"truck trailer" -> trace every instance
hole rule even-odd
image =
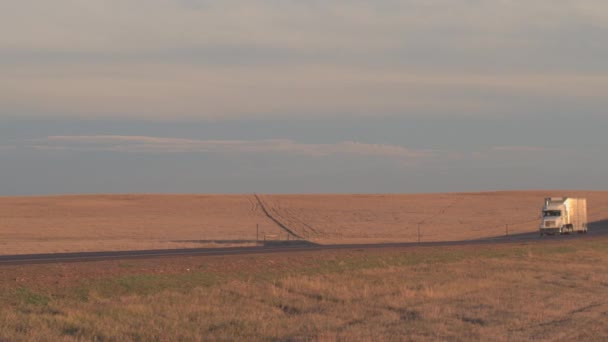
[[[547,235],[578,233],[587,233],[587,202],[585,198],[550,197],[552,198],[545,198],[545,203],[542,212],[542,220],[540,226],[540,236]]]

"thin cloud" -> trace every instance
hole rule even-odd
[[[145,136],[95,135],[91,136],[51,136],[32,145],[35,149],[54,150],[99,151],[107,151],[137,153],[275,153],[292,154],[313,157],[324,157],[338,155],[368,157],[385,157],[405,161],[409,160],[430,158],[434,156],[433,151],[409,149],[403,146],[386,144],[372,144],[349,141],[327,144],[300,143],[289,139],[241,140],[205,140],[155,137]]]
[[[593,112],[605,107],[608,78],[605,73],[590,75],[566,72],[549,75],[518,73],[509,74],[430,71],[401,68],[361,68],[324,65],[303,67],[266,66],[252,68],[210,67],[183,65],[128,64],[91,68],[84,65],[57,66],[52,73],[41,65],[26,69],[2,67],[0,62],[0,99],[6,112],[48,113],[43,115],[51,117],[61,113],[66,116],[175,119],[184,118],[211,118],[216,119],[252,117],[277,118],[305,116],[323,118],[327,115],[342,117],[367,117],[375,115],[444,116],[448,113],[469,113],[465,116],[490,116],[502,113],[527,113],[530,105],[537,103],[541,111],[562,112],[574,107],[580,112]],[[75,77],[65,76],[77,72]]]
[[[544,152],[548,151],[548,148],[540,146],[495,146],[491,149],[494,151],[515,152],[522,152],[531,153]]]
[[[554,113],[559,111],[602,112],[606,103],[608,47],[603,43],[608,27],[608,4],[603,0],[477,1],[462,0],[444,1],[412,0],[262,1],[151,0],[144,2],[132,0],[82,1],[0,1],[0,100],[3,112],[18,116],[47,117],[110,117],[170,119],[181,118],[207,119],[273,117],[408,115],[499,115],[517,113]]]

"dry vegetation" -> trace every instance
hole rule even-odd
[[[0,198],[0,254],[40,253],[49,252],[177,248],[188,247],[242,246],[255,244],[257,223],[260,227],[260,232],[285,238],[286,232],[265,216],[253,195],[102,195],[97,196],[15,197]],[[536,231],[542,198],[548,195],[584,196],[589,199],[590,221],[604,220],[608,209],[608,192],[540,192],[514,192],[392,195],[265,195],[260,197],[270,213],[286,226],[303,237],[321,244],[340,243],[412,242],[417,240],[417,228],[420,223],[423,241],[459,240],[481,238],[502,235],[508,222],[511,234]]]
[[[9,197],[0,198],[0,254],[13,254],[76,251],[123,250],[250,245],[256,240],[256,224],[261,223],[260,231],[275,234],[283,233],[281,229],[265,218],[253,196],[167,195],[99,195],[89,196],[28,197],[17,198]]]
[[[470,340],[569,340],[602,341],[608,336],[608,326],[604,324],[608,315],[608,238],[586,239],[546,240],[525,245],[465,246],[442,248],[421,247],[405,249],[304,253],[242,257],[201,257],[56,265],[0,267],[0,340],[94,340],[98,341],[237,340]]]
[[[596,235],[587,237],[575,236],[515,244],[303,252],[266,255],[174,258],[83,263],[0,267],[0,341],[41,340],[149,341],[184,340],[481,340],[606,340],[608,328],[603,322],[608,318],[608,237]],[[254,243],[256,223],[265,234],[286,234],[282,229],[265,215],[254,195],[200,196],[122,195],[0,198],[0,247],[3,254],[44,252],[242,245]],[[502,235],[507,222],[512,234],[536,231],[539,206],[546,195],[587,196],[590,221],[603,222],[608,211],[608,192],[501,192],[472,194],[260,196],[265,208],[281,223],[303,237],[319,243],[415,241],[418,223],[422,229],[423,241],[471,239]]]
[[[409,242],[417,240],[417,231],[419,223],[423,241],[438,241],[476,239],[504,235],[506,230],[505,224],[509,224],[509,232],[513,234],[533,232],[537,231],[544,196],[556,196],[587,197],[589,202],[589,221],[601,221],[608,217],[608,192],[529,192],[465,193],[394,195],[301,195],[263,196],[264,201],[274,215],[282,222],[305,237],[320,243],[342,243]]]

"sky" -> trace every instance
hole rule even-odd
[[[193,193],[428,192],[545,189],[608,189],[608,141],[603,132],[608,123],[608,2],[596,0],[405,0],[349,1],[285,0],[153,0],[55,1],[0,1],[0,196],[89,193]]]

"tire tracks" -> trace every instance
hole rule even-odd
[[[295,223],[303,226],[306,237],[307,236],[311,235],[316,237],[320,236],[319,232],[313,227],[307,223],[302,219],[295,213],[290,209],[283,209],[283,211],[287,217],[289,219],[290,219],[295,222]]]
[[[285,231],[295,237],[299,239],[303,239],[303,237],[298,234],[290,228],[281,222],[276,218],[272,215],[266,207],[264,203],[261,199],[257,194],[253,194],[258,203],[263,213],[278,226]]]
[[[465,196],[459,196],[446,206],[441,209],[440,210],[440,211],[418,222],[418,224],[424,224],[446,214],[447,211],[453,207],[459,202],[465,199],[467,197]]]

